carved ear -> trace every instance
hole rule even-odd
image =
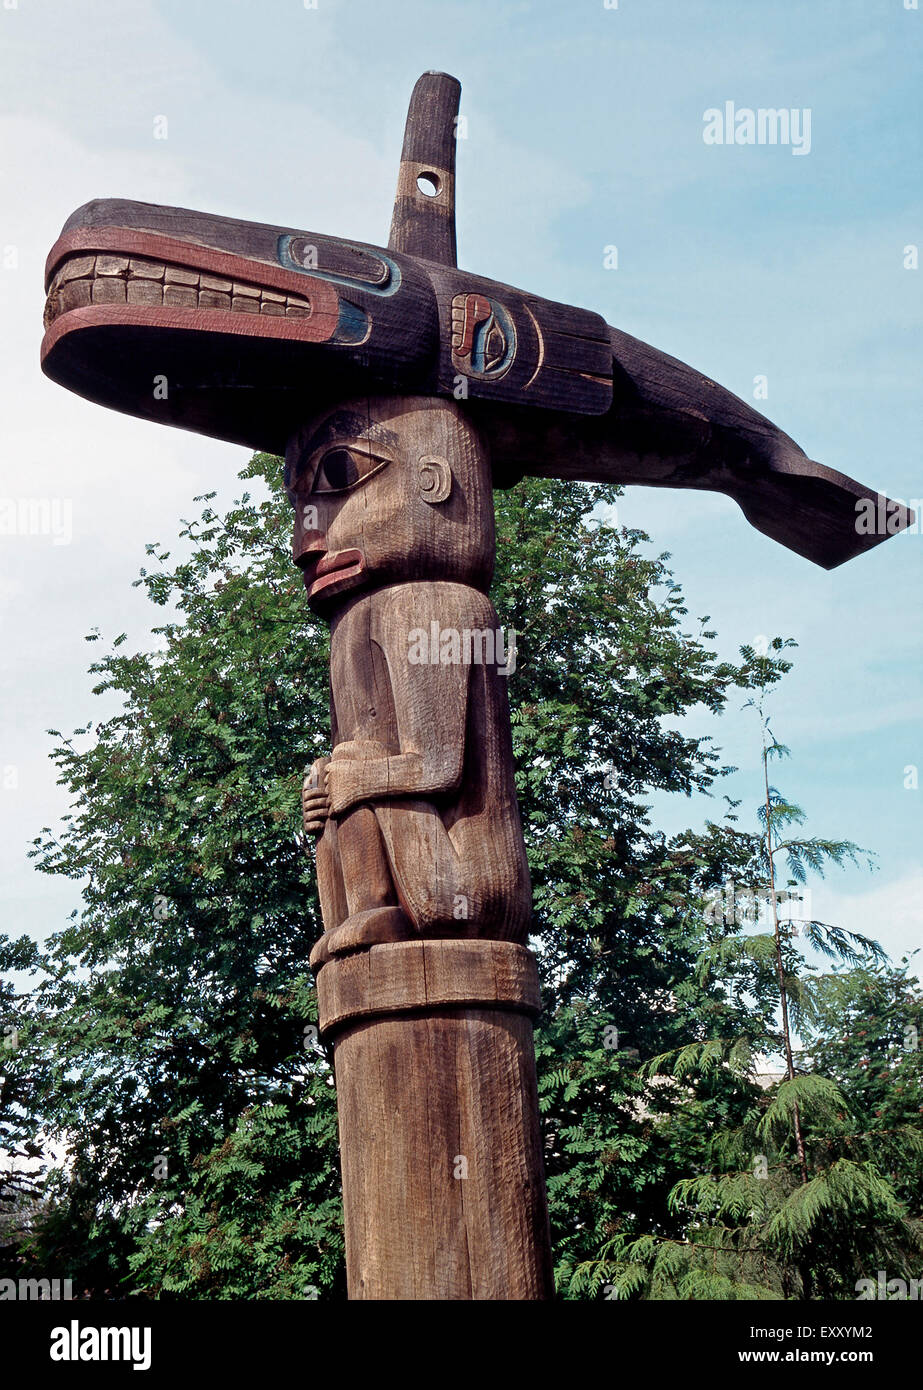
[[[418,484],[421,496],[429,503],[434,504],[445,501],[450,496],[452,485],[452,474],[450,466],[444,458],[433,456],[422,456],[419,461]]]

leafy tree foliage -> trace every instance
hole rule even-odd
[[[329,748],[327,628],[312,617],[289,556],[290,512],[279,485],[280,461],[257,454],[243,476],[266,481],[264,501],[246,495],[222,517],[205,496],[198,516],[183,525],[177,556],[154,544],[139,582],[165,615],[150,650],[131,650],[124,634],[91,667],[114,714],[57,738],[54,755],[72,810],[33,843],[38,869],[79,882],[83,904],[37,957],[25,943],[0,945],[24,967],[42,965],[38,985],[15,1003],[26,1041],[10,1059],[0,1119],[34,1141],[39,1131],[65,1145],[67,1158],[47,1175],[39,1218],[20,1230],[14,1259],[66,1277],[99,1297],[335,1298],[344,1296],[335,1100],[329,1057],[316,1040],[316,1000],[307,957],[320,929],[312,867],[298,819],[302,769]],[[731,801],[723,821],[668,839],[652,825],[645,795],[709,789],[728,772],[710,741],[684,732],[683,715],[700,704],[717,716],[735,691],[763,692],[789,668],[781,646],[734,664],[715,659],[706,618],[693,630],[665,556],[650,557],[644,536],[601,519],[618,490],[527,480],[497,498],[498,563],[493,595],[502,622],[517,632],[517,670],[510,684],[517,780],[534,888],[533,932],[547,1009],[536,1036],[553,1231],[562,1294],[582,1298],[617,1278],[624,1292],[697,1297],[712,1284],[683,1285],[680,1265],[654,1271],[638,1239],[664,1250],[687,1249],[704,1193],[687,1186],[690,1172],[711,1173],[722,1135],[744,1152],[754,1131],[789,1164],[792,1107],[803,1108],[806,1144],[849,1107],[829,1090],[808,1096],[802,1075],[767,1096],[747,1069],[753,1049],[778,1044],[773,950],[738,947],[708,907],[726,880],[761,883],[763,834],[738,830]],[[881,1190],[853,1154],[829,1181],[885,1214],[900,1245],[907,1194]],[[772,1273],[726,1274],[741,1297],[804,1292],[782,1247]],[[783,972],[792,1001],[800,978],[785,942]],[[668,1075],[641,1062],[671,1053]],[[803,841],[800,864],[814,871],[810,842]]]
[[[923,1212],[923,1159],[911,1136],[923,1127],[923,992],[918,979],[911,975],[912,958],[906,958],[897,966],[881,961],[831,973],[818,979],[814,995],[812,1017],[804,1028],[805,1062],[838,1084],[861,1131],[869,1136],[877,1164],[888,1174],[898,1196],[913,1212]]]
[[[576,1265],[569,1286],[578,1294],[605,1286],[609,1296],[707,1300],[854,1298],[857,1282],[882,1267],[895,1276],[914,1278],[923,1250],[923,1225],[918,1183],[923,1141],[919,1120],[919,1065],[913,1061],[903,1070],[901,1100],[888,1111],[896,1125],[886,1132],[883,1106],[870,1124],[868,1098],[839,1037],[851,1002],[857,1032],[878,1042],[879,1082],[904,1061],[918,1034],[910,1018],[920,1005],[903,972],[891,972],[876,941],[816,920],[782,915],[781,906],[809,876],[860,857],[857,845],[798,833],[805,814],[769,783],[769,761],[789,755],[770,730],[763,703],[776,669],[757,670],[754,675],[763,736],[764,800],[758,811],[759,832],[749,837],[750,857],[736,883],[704,912],[711,929],[698,958],[697,979],[722,984],[729,1000],[743,990],[758,1007],[751,1017],[759,1027],[738,1034],[717,1028],[706,1043],[691,1043],[648,1060],[640,1073],[698,1086],[708,1076],[737,1077],[743,1086],[758,1080],[758,1054],[780,1054],[786,1063],[782,1078],[752,1090],[737,1123],[706,1124],[698,1169],[674,1184],[667,1200],[668,1217],[643,1232],[616,1230],[594,1258]],[[800,941],[849,968],[849,975],[820,975],[805,957]],[[813,1057],[796,1054],[794,1028],[814,1039]],[[665,1134],[676,1121],[669,1114],[660,1123]],[[854,1099],[837,1082],[850,1080]],[[887,1013],[872,1021],[887,1000]]]
[[[49,945],[46,976],[33,999],[44,1063],[36,1105],[72,1149],[66,1172],[56,1177],[55,1210],[71,1230],[69,1274],[112,1292],[147,1291],[202,1296],[304,1296],[305,1287],[336,1287],[342,1251],[336,1179],[335,1108],[328,1060],[313,1044],[317,1010],[307,960],[319,923],[310,868],[298,834],[297,811],[302,769],[326,744],[327,632],[308,612],[298,574],[285,559],[290,521],[279,493],[257,505],[247,496],[223,518],[208,505],[181,532],[185,555],[168,568],[169,553],[148,545],[154,565],[140,580],[154,604],[173,608],[151,651],[128,652],[122,635],[93,667],[99,692],[120,696],[119,712],[58,742],[54,756],[74,804],[60,831],[46,829],[34,848],[40,869],[82,881],[83,908]],[[83,1251],[95,1252],[92,1268],[82,1265]]]
[[[28,1028],[27,1010],[27,976],[37,968],[38,953],[34,943],[25,936],[16,941],[0,933],[0,1244],[7,1238],[20,1236],[27,1230],[38,1204],[40,1187],[36,1174],[42,1151],[37,1141],[38,1120],[31,1107],[34,1076],[31,1066],[20,1059]]]

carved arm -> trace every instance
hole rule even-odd
[[[414,664],[410,661],[408,635],[416,629],[428,629],[432,614],[432,589],[438,587],[442,598],[456,586],[407,585],[398,599],[392,596],[377,616],[376,635],[387,665],[395,711],[400,752],[389,755],[380,744],[359,740],[341,742],[335,747],[325,776],[331,814],[340,815],[355,803],[401,796],[429,797],[451,794],[461,786],[465,756],[470,666],[463,664]],[[452,621],[451,614],[442,609],[443,622]],[[425,614],[417,605],[422,597]]]

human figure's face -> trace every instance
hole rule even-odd
[[[424,398],[375,398],[342,403],[300,431],[286,453],[286,487],[295,508],[294,561],[302,569],[312,608],[325,612],[356,591],[414,579],[453,580],[486,590],[492,577],[494,532],[489,462],[481,440],[455,404]]]

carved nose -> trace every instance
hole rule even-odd
[[[304,530],[300,534],[296,533],[293,543],[293,561],[296,566],[303,568],[327,552],[327,542],[325,534],[316,530]]]

